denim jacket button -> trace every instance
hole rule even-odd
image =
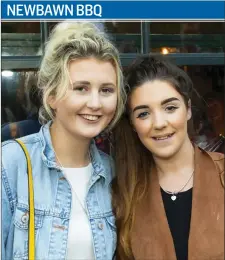
[[[98,228],[102,230],[103,230],[104,226],[103,227],[103,223],[99,222],[101,223],[98,223]]]
[[[21,218],[21,220],[23,223],[27,223],[29,218],[29,217],[26,212]]]

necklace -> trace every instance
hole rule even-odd
[[[172,192],[168,191],[164,191],[167,193],[171,195],[171,200],[175,201],[177,197],[178,194],[183,191],[183,190],[187,185],[190,181],[193,176],[194,172],[194,169],[190,177],[183,187],[179,190],[177,191]]]
[[[83,203],[82,202],[77,194],[77,193],[73,188],[70,182],[67,180],[69,184],[71,189],[74,193],[77,199],[77,200],[79,203],[85,214],[87,215],[87,210]],[[55,154],[55,156],[61,168],[64,168],[59,159],[54,149],[53,150]],[[91,162],[91,158],[90,151],[88,151],[89,160],[89,164]]]

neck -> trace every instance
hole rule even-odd
[[[57,122],[53,122],[52,126],[50,127],[50,131],[52,143],[54,150],[56,154],[56,158],[55,158],[58,164],[63,167],[70,168],[76,168],[83,167],[87,166],[90,161],[89,154],[89,148],[91,140],[91,139],[80,138],[75,136],[64,128],[58,123]]]
[[[154,157],[154,159],[158,173],[159,177],[174,176],[179,176],[180,174],[189,175],[193,171],[194,167],[194,149],[191,142],[188,136],[184,143],[180,149],[175,155],[170,158],[162,158]]]

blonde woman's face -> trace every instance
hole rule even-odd
[[[117,77],[115,68],[109,61],[101,61],[94,58],[87,58],[78,60],[71,61],[69,68],[69,73],[71,84],[67,95],[64,99],[57,101],[51,101],[50,106],[56,111],[56,115],[54,123],[58,124],[68,132],[75,136],[85,138],[93,138],[103,131],[109,124],[114,117],[117,106],[117,99],[118,95],[117,86]]]

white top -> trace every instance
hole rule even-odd
[[[89,220],[87,213],[86,206],[86,198],[89,181],[92,173],[92,165],[91,162],[88,166],[80,168],[64,168],[62,169],[68,182],[70,183],[72,195],[72,204],[70,221],[69,226],[68,240],[67,249],[67,260],[90,260],[95,259],[94,254],[92,233]]]

